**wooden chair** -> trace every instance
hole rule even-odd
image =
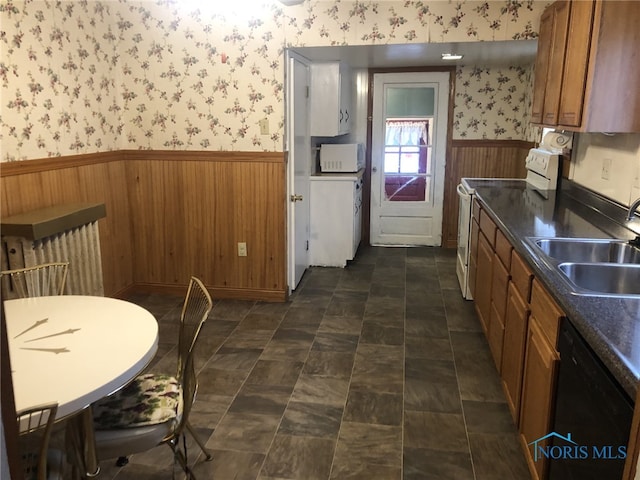
[[[57,295],[62,295],[64,291],[69,263],[67,262],[53,262],[24,268],[4,271],[0,272],[0,280],[2,287],[2,295],[4,299],[15,298],[24,298]]]
[[[57,403],[36,406],[16,413],[20,435],[19,439],[24,478],[30,480],[55,480],[62,479],[64,474],[64,454],[58,450],[50,450],[49,445],[58,407]]]
[[[180,319],[177,372],[175,376],[149,373],[138,376],[133,382],[114,394],[93,404],[93,413],[97,453],[100,460],[130,455],[148,450],[160,444],[167,444],[174,452],[174,464],[178,461],[188,478],[195,478],[189,467],[185,445],[184,452],[180,446],[180,438],[184,436],[185,428],[192,435],[209,461],[212,457],[196,434],[189,422],[189,414],[196,396],[197,386],[197,376],[194,364],[194,350],[201,330],[213,306],[212,299],[199,278],[191,277]]]

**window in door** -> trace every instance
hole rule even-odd
[[[387,118],[385,125],[385,151],[384,156],[385,192],[385,201],[423,201],[430,196],[430,175],[431,167],[430,163],[431,145],[430,145],[432,118]]]
[[[385,103],[384,172],[384,201],[399,202],[423,202],[430,200],[432,186],[431,143],[434,109],[434,88],[420,85],[402,85],[386,87]]]

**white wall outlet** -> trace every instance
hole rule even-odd
[[[241,257],[246,257],[247,255],[247,246],[245,242],[239,242],[237,245],[238,252],[238,256]]]
[[[602,167],[601,178],[605,180],[609,180],[610,179],[612,160],[609,158],[604,158],[603,160]]]
[[[268,118],[264,118],[259,120],[259,124],[260,130],[261,135],[269,135],[269,122]]]

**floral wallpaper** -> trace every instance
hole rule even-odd
[[[456,72],[456,87],[454,104],[453,139],[508,139],[535,140],[536,133],[529,124],[531,105],[533,66],[516,66],[489,68],[474,66],[458,68]]]
[[[464,0],[434,1],[307,0],[299,6],[287,7],[275,0],[259,0],[250,8],[245,0],[214,2],[178,0],[140,1],[127,0],[71,1],[49,0],[0,0],[0,161],[10,161],[122,149],[282,151],[284,124],[284,47],[293,46],[369,45],[373,44],[507,40],[535,38],[539,19],[547,1],[517,0],[470,1]],[[531,67],[488,68],[471,66],[458,68],[454,138],[527,139]],[[261,135],[259,121],[268,121],[269,134]]]

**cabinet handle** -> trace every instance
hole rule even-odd
[[[345,113],[346,117],[345,121],[348,121],[349,119],[349,115],[347,110],[345,110]]]
[[[340,119],[339,117],[340,124],[343,120],[344,115],[341,109],[340,114]]]

